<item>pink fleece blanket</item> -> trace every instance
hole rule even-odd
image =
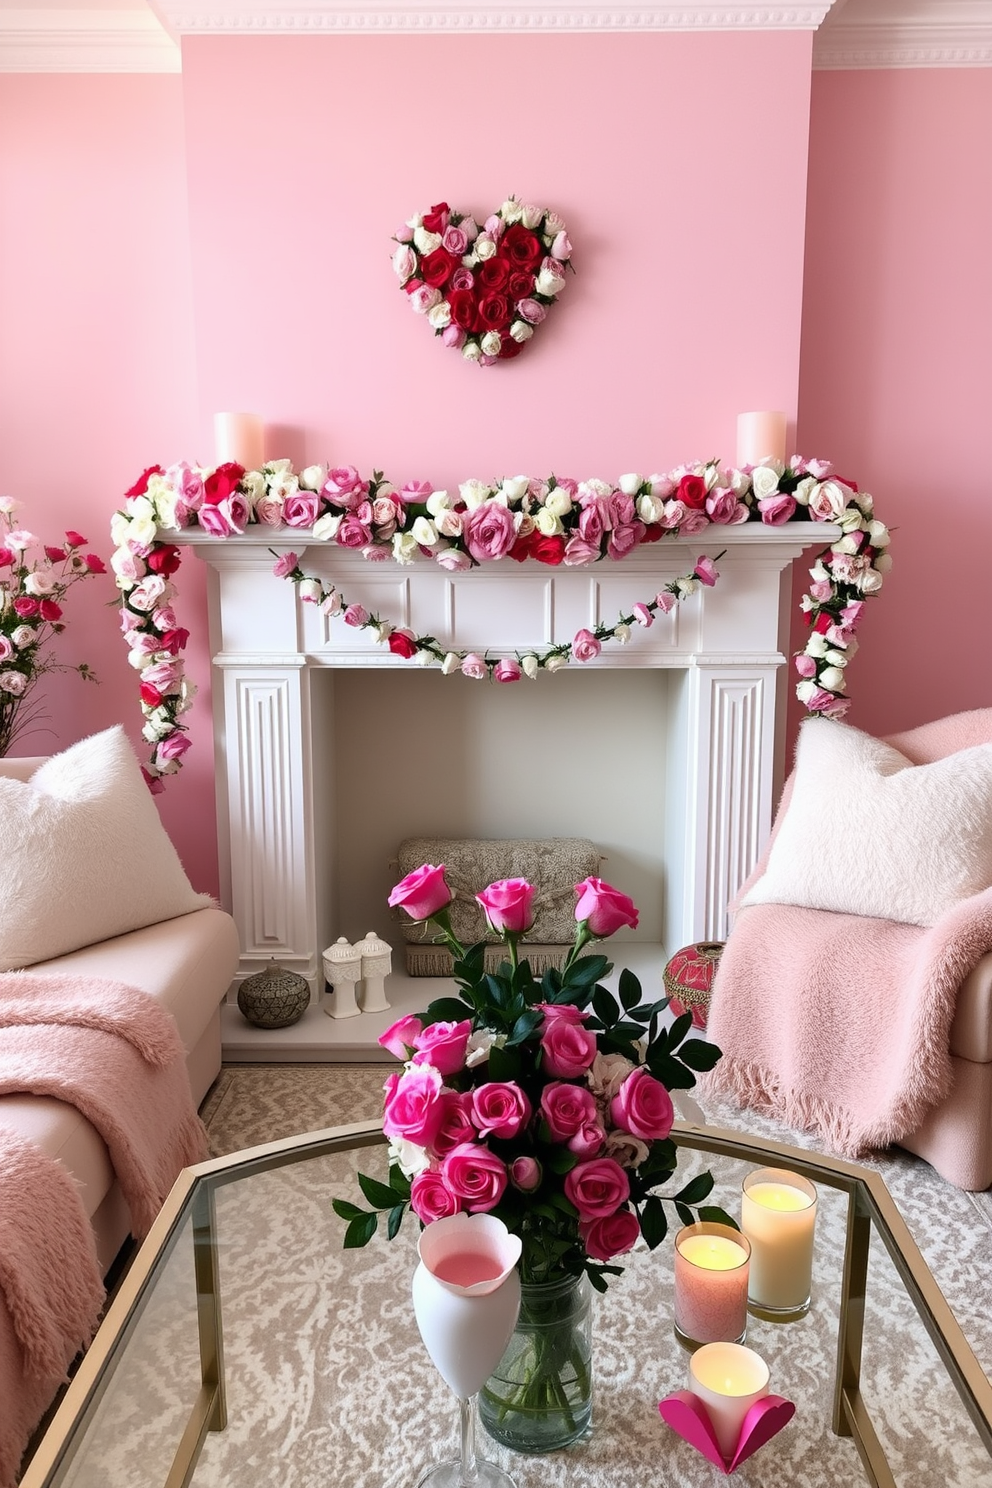
[[[928,1110],[946,1095],[951,1079],[949,1035],[960,984],[992,945],[992,888],[956,904],[931,928],[779,904],[752,904],[740,912],[725,946],[714,985],[707,1032],[724,1054],[701,1086],[733,1095],[742,1105],[769,1112],[796,1129],[817,1132],[835,1150],[854,1159],[890,1145],[916,1130]],[[917,764],[992,739],[992,710],[977,710],[891,737],[888,741]],[[764,871],[768,848],[741,893]],[[788,783],[777,819],[788,809]]]
[[[118,983],[95,978],[10,973],[0,975],[0,1094],[27,1093],[52,1096],[76,1107],[102,1136],[132,1216],[132,1232],[143,1238],[181,1168],[207,1155],[206,1133],[193,1105],[181,1040],[173,1018],[148,994]],[[92,1338],[104,1295],[92,1229],[76,1185],[64,1167],[14,1131],[0,1127],[0,1488],[12,1488],[25,1446],[79,1349]]]

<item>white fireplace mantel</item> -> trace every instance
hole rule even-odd
[[[567,670],[667,668],[672,674],[672,710],[665,750],[664,856],[667,885],[664,935],[668,952],[695,939],[725,939],[727,903],[752,867],[768,832],[781,778],[791,612],[791,565],[806,549],[828,545],[839,530],[816,522],[710,528],[695,537],[646,545],[622,561],[570,568],[504,561],[454,575],[427,559],[408,565],[374,562],[327,544],[306,545],[305,531],[251,527],[245,535],[219,541],[194,528],[178,539],[209,566],[220,856],[225,889],[241,934],[241,979],[274,959],[309,979],[315,1004],[323,994],[322,949],[340,934],[331,911],[339,866],[323,845],[330,797],[327,787],[330,689],[317,685],[327,668],[417,669],[417,665],[300,599],[293,584],[272,575],[273,551],[296,550],[305,571],[334,582],[347,600],[452,650],[514,655],[569,641],[579,628],[614,621],[692,567],[701,554],[719,558],[717,586],[702,587],[647,629],[636,626],[628,644],[605,643],[597,660]],[[555,689],[557,676],[543,673],[511,685],[516,689]],[[444,680],[449,689],[495,686],[454,675]],[[403,724],[407,738],[416,733],[416,719]]]

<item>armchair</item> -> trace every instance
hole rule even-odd
[[[733,904],[734,919],[713,985],[707,1033],[725,1054],[704,1084],[800,1129],[815,1132],[827,1146],[855,1159],[895,1144],[924,1158],[949,1182],[972,1192],[992,1186],[992,708],[959,714],[879,741],[835,720],[807,719],[801,727],[795,769],[787,782],[767,848]]]

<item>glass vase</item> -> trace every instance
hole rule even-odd
[[[517,1326],[502,1359],[479,1395],[479,1416],[491,1438],[511,1449],[533,1455],[559,1449],[581,1438],[590,1428],[592,1407],[591,1286],[584,1274],[542,1284],[523,1284]]]

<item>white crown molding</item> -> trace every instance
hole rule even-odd
[[[849,0],[828,18],[814,39],[813,65],[816,70],[839,70],[843,69],[981,67],[992,66],[992,0],[947,0],[924,4],[919,0],[866,0],[862,7]]]
[[[0,9],[0,73],[78,72],[113,73],[180,73],[180,46],[165,32],[152,13],[139,10],[81,10],[39,7],[28,9]]]

